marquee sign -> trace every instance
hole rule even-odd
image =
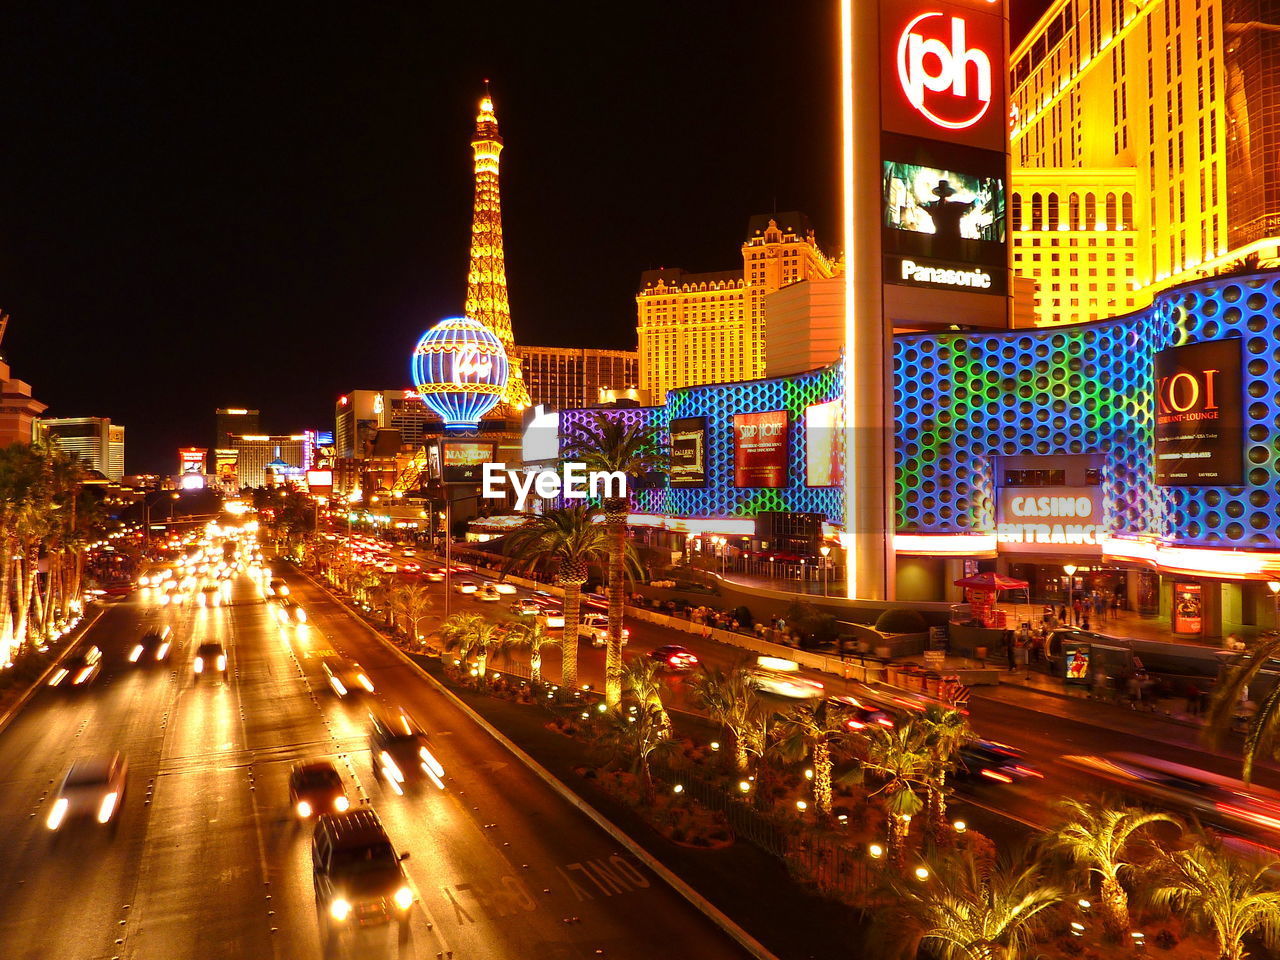
[[[900,0],[881,0],[881,55],[883,127],[887,130],[1004,151],[1007,122],[1004,79],[999,73],[1006,61],[1002,2],[998,0],[950,0],[946,2],[915,2]]]
[[[1044,552],[1100,555],[1102,542],[1108,531],[1103,518],[1101,487],[1005,487],[1000,490],[997,505],[997,541],[1002,551],[1015,552]]]

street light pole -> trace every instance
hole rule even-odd
[[[1268,582],[1268,587],[1273,597],[1273,628],[1280,628],[1280,581],[1273,580]]]
[[[1068,564],[1063,566],[1063,570],[1068,579],[1068,592],[1067,615],[1069,623],[1074,611],[1073,607],[1074,591],[1074,575],[1078,568],[1074,565]]]
[[[829,596],[828,587],[828,556],[831,549],[828,545],[824,545],[818,549],[822,557],[824,597]]]

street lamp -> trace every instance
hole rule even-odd
[[[824,597],[828,596],[828,556],[831,550],[830,546],[824,545],[818,549],[822,557]]]
[[[1272,580],[1267,585],[1273,597],[1273,626],[1280,626],[1280,581]]]
[[[1068,579],[1068,593],[1067,608],[1068,624],[1073,613],[1074,576],[1078,568],[1072,564],[1063,565],[1063,570]]]

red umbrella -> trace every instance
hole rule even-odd
[[[993,590],[1025,589],[1029,586],[1028,582],[991,572],[983,572],[955,581],[954,584],[964,587]]]

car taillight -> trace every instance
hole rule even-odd
[[[1019,765],[1016,765],[1011,768],[1025,776],[1043,779],[1045,774],[1033,769]]]
[[[995,781],[1005,783],[1013,783],[1012,778],[1002,773],[988,768],[981,771],[981,775]]]

